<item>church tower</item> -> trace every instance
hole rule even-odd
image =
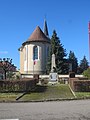
[[[44,33],[48,38],[49,36],[48,29],[46,19],[44,21]]]

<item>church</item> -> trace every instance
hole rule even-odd
[[[50,39],[49,37],[47,23],[45,19],[44,22],[44,30],[43,32],[39,26],[38,25],[28,39],[23,43],[22,44],[20,48],[19,47],[20,57],[20,73],[23,75],[30,75],[37,74],[41,75],[39,74],[43,74],[45,73],[47,61],[48,57],[51,44],[50,43]]]

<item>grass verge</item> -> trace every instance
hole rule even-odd
[[[16,101],[17,96],[18,96],[22,93],[0,93],[0,102],[15,101]]]
[[[75,92],[76,97],[79,98],[90,98],[90,92]]]

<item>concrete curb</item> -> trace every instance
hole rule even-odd
[[[70,86],[71,85],[68,85],[74,97],[77,98],[74,92]]]
[[[64,98],[66,99],[62,98],[51,99],[41,100],[36,100],[24,101],[0,101],[0,103],[23,103],[36,102],[47,102],[60,101],[68,101],[79,100],[83,100],[90,99],[90,97],[83,97],[81,98],[66,98],[68,99]]]

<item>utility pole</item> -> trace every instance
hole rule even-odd
[[[89,66],[90,64],[90,22],[89,20],[88,28],[89,40]]]

